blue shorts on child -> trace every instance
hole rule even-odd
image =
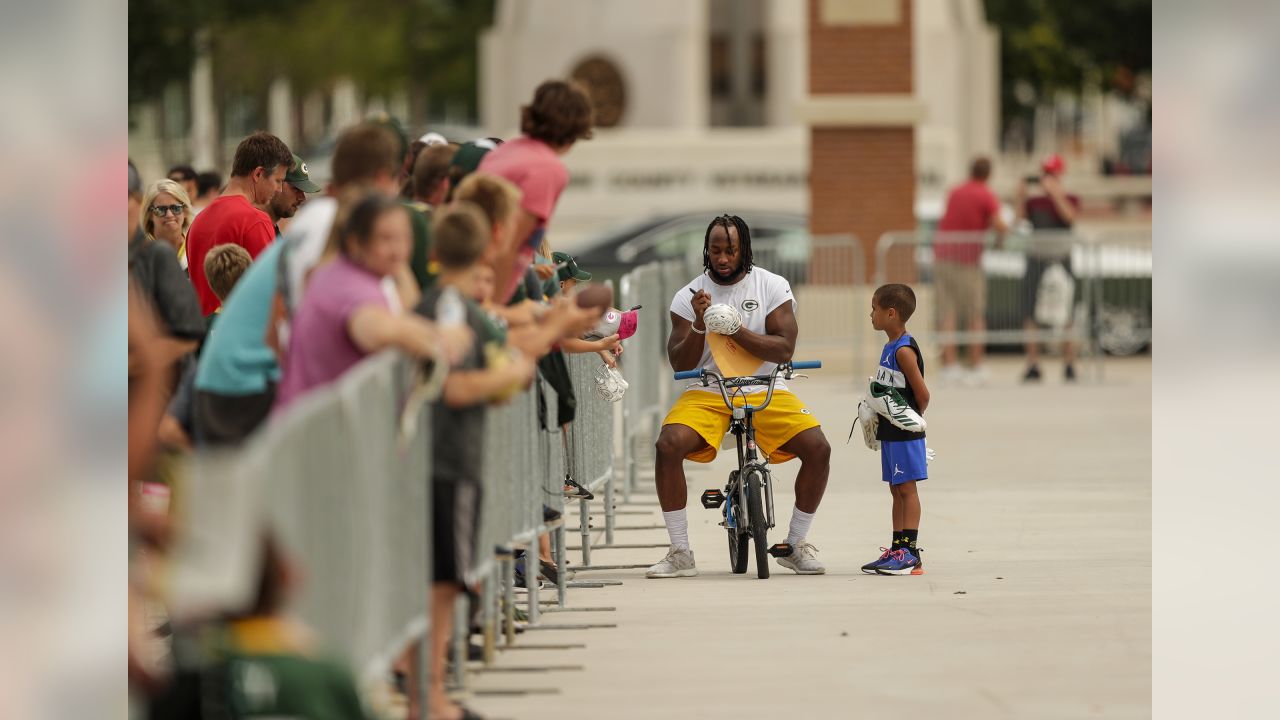
[[[882,473],[882,480],[896,485],[905,482],[927,479],[926,441],[922,438],[908,441],[881,441]]]

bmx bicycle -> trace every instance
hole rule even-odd
[[[758,578],[767,579],[771,573],[766,556],[787,557],[794,549],[784,542],[768,547],[767,531],[774,526],[774,506],[771,475],[767,467],[767,459],[761,460],[755,440],[754,415],[768,407],[771,402],[778,376],[788,380],[798,377],[793,371],[821,368],[820,360],[779,364],[770,374],[727,378],[703,369],[675,372],[675,380],[696,379],[705,387],[715,384],[732,413],[728,431],[736,437],[738,469],[731,472],[724,490],[710,488],[701,495],[702,506],[708,509],[721,508],[728,539],[731,570],[736,574],[745,574],[748,565],[749,545],[753,543]],[[763,404],[751,405],[747,400],[747,388],[761,385],[768,387]],[[739,397],[742,404],[734,404]]]

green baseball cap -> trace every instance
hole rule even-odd
[[[589,281],[592,277],[591,273],[581,270],[572,256],[567,253],[561,252],[552,252],[552,259],[553,264],[560,266],[557,271],[557,280],[562,281],[570,279],[574,279],[580,281]]]
[[[464,177],[475,171],[486,154],[496,148],[497,144],[486,138],[462,143],[455,153],[450,165],[462,171],[460,177]]]
[[[284,180],[305,193],[316,193],[321,191],[321,188],[310,179],[308,168],[298,155],[293,154],[293,163],[289,170],[286,174]]]

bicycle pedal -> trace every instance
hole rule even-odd
[[[781,558],[790,556],[795,551],[792,545],[784,542],[775,544],[768,549],[768,553],[775,558]]]
[[[719,489],[707,489],[701,496],[701,502],[705,508],[710,509],[718,508],[724,503],[725,499],[723,491]]]

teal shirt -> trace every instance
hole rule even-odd
[[[265,392],[270,384],[279,383],[281,372],[274,351],[265,343],[284,241],[277,241],[261,253],[244,274],[224,303],[217,324],[217,332],[209,335],[200,358],[195,383],[196,390],[232,396],[243,396]]]

